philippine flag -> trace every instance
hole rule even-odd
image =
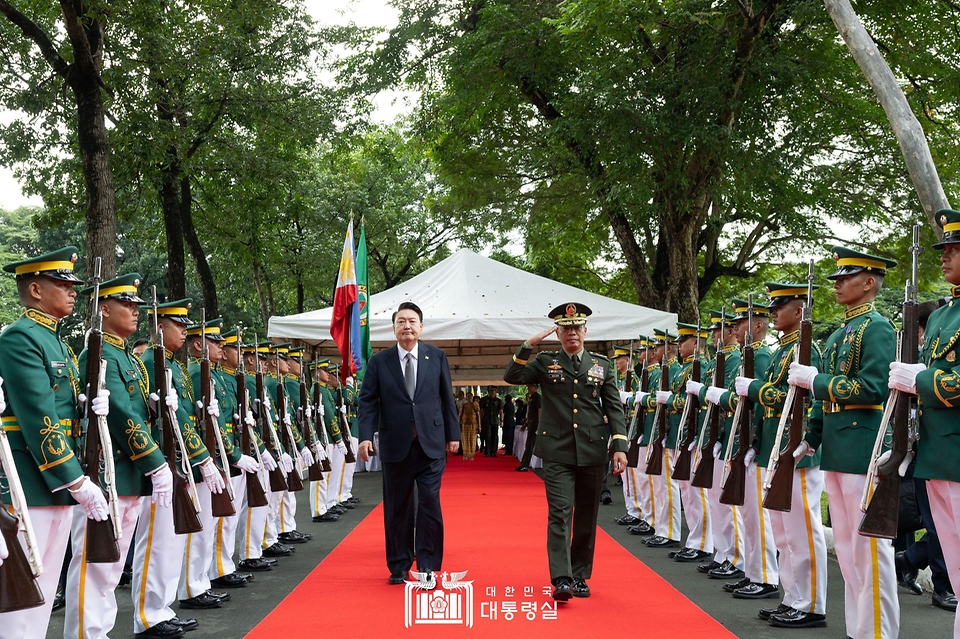
[[[358,301],[358,289],[356,267],[356,258],[354,250],[353,221],[351,219],[346,233],[334,297],[330,333],[339,350],[343,363],[341,370],[344,376],[353,375],[362,368],[360,324],[360,311]]]

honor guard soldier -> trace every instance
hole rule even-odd
[[[182,636],[183,632],[197,627],[197,620],[183,620],[177,617],[171,606],[176,599],[185,553],[186,535],[175,534],[172,507],[144,498],[136,531],[131,594],[134,605],[134,629],[139,637],[165,638]],[[167,397],[158,397],[156,391],[162,383],[155,376],[155,343],[144,353],[142,360],[149,376],[150,399],[158,404],[158,410],[153,422],[151,434],[155,441],[161,441],[162,421],[159,414],[161,401],[174,413],[184,446],[174,463],[181,464],[184,457],[191,468],[199,467],[203,481],[211,492],[224,490],[225,484],[196,429],[195,401],[189,375],[172,354],[185,343],[190,299],[182,299],[157,305],[157,340],[162,336],[166,368],[170,370],[172,382]],[[219,607],[218,598],[203,593],[196,598],[196,607]],[[141,306],[141,310],[146,309],[152,318],[153,306]]]
[[[281,349],[281,357],[286,356],[285,362],[286,370],[280,380],[286,395],[288,416],[292,419],[290,426],[299,449],[299,454],[305,470],[314,464],[315,459],[314,450],[306,445],[308,435],[302,431],[300,420],[296,417],[301,408],[307,408],[300,406],[300,387],[299,380],[303,347]],[[296,497],[295,493],[288,491],[281,511],[279,541],[285,544],[298,544],[305,543],[312,539],[312,535],[300,532],[297,528],[295,517],[296,513]]]
[[[794,471],[793,492],[790,511],[767,510],[775,544],[779,550],[779,572],[784,597],[779,607],[762,609],[758,615],[778,627],[818,627],[827,625],[825,617],[827,576],[827,554],[820,508],[823,483],[819,451],[814,456],[802,456]],[[735,381],[737,393],[755,401],[763,419],[752,444],[759,477],[771,473],[774,462],[772,456],[781,421],[785,402],[789,389],[787,378],[789,364],[794,361],[799,341],[801,316],[807,297],[807,284],[768,283],[766,287],[771,299],[770,306],[774,329],[780,332],[779,347],[763,373],[757,366],[758,379],[739,377]],[[811,348],[810,365],[820,369],[821,355],[814,344]],[[782,451],[787,442],[789,432],[785,429],[780,439]],[[793,463],[793,459],[784,459],[784,463]]]
[[[627,386],[627,375],[633,354],[629,346],[614,346],[614,357],[616,382],[625,411],[625,420],[628,427],[633,421],[633,417],[636,412],[635,404],[635,394],[639,387],[639,380],[631,369],[630,374],[630,384]],[[627,514],[615,519],[618,524],[632,526],[641,523],[643,515],[641,505],[642,501],[640,484],[637,469],[627,467],[623,476],[623,491]]]
[[[685,480],[678,480],[683,512],[687,524],[688,534],[683,549],[671,556],[677,561],[682,562],[700,561],[713,554],[714,550],[712,529],[706,489],[692,486],[689,478]],[[677,429],[671,428],[671,434],[676,430],[671,448],[671,468],[675,468],[680,454],[683,440],[688,436],[684,429],[688,426],[682,422],[690,395],[686,385],[691,379],[694,361],[700,357],[697,347],[699,339],[706,336],[702,333],[698,335],[699,326],[691,324],[678,323],[678,357],[680,364],[679,374],[671,383],[672,403],[682,413],[676,418]],[[692,419],[693,428],[700,429],[699,404],[694,408],[693,403],[689,410],[694,412]],[[698,446],[697,433],[689,433],[694,438],[691,444],[690,454]],[[705,368],[701,362],[701,371]]]
[[[243,587],[254,578],[251,574],[238,572],[233,558],[236,547],[237,530],[241,517],[246,517],[246,474],[260,474],[260,465],[255,458],[241,450],[241,429],[245,426],[244,417],[249,410],[246,406],[241,410],[237,402],[237,382],[236,377],[240,354],[239,330],[222,332],[222,358],[220,364],[214,367],[212,374],[218,386],[222,391],[222,397],[218,392],[219,409],[225,432],[224,443],[225,449],[233,448],[239,453],[238,460],[230,466],[230,480],[233,486],[235,516],[217,518],[214,543],[214,557],[209,570],[211,585],[220,588],[234,588]]]
[[[670,449],[671,439],[669,431],[664,446],[663,471],[658,475],[652,475],[657,506],[656,519],[656,534],[651,537],[643,539],[642,543],[654,547],[670,547],[678,545],[681,535],[681,506],[679,484],[672,476],[672,464],[670,460]],[[672,394],[671,390],[660,390],[662,369],[658,364],[661,374],[657,376],[657,386],[651,381],[650,392],[643,397],[650,420],[650,435],[645,437],[645,444],[650,445],[658,436],[656,418],[657,405],[660,404],[667,413],[668,428],[674,431],[672,440],[675,446],[676,426],[679,422],[679,413],[672,404]],[[655,336],[667,353],[668,376],[667,385],[668,389],[679,373],[680,368],[676,355],[676,336],[655,328]],[[662,359],[663,350],[657,350]],[[640,464],[645,464],[644,459],[640,459]]]
[[[148,374],[139,358],[132,353],[127,339],[136,332],[139,314],[138,305],[146,303],[138,295],[140,274],[130,273],[102,283],[96,300],[93,287],[82,290],[80,296],[99,306],[103,332],[102,355],[106,393],[110,406],[107,421],[113,446],[114,482],[118,497],[119,522],[122,535],[118,540],[119,557],[126,557],[133,538],[141,506],[141,497],[147,497],[148,501],[169,504],[172,494],[173,478],[160,447],[150,432]],[[123,570],[123,561],[111,563],[88,563],[84,552],[74,552],[68,570],[64,624],[64,636],[91,638],[107,636],[115,625],[117,609],[115,591]],[[87,516],[77,507],[73,514],[72,548],[86,549]],[[84,349],[79,356],[79,369],[86,374],[89,349]],[[98,380],[81,379],[81,388],[97,384]],[[86,428],[97,428],[91,419]]]
[[[711,323],[709,328],[716,351],[723,354],[724,360],[722,387],[712,386],[717,360],[716,356],[708,365],[703,377],[702,385],[688,384],[688,390],[697,392],[701,405],[708,408],[707,401],[714,405],[712,410],[720,411],[719,420],[719,438],[711,452],[719,463],[715,463],[712,486],[708,491],[708,501],[711,512],[711,525],[714,538],[715,557],[713,561],[697,565],[697,570],[713,579],[733,579],[732,585],[740,586],[747,585],[750,581],[744,581],[744,540],[741,510],[738,506],[721,503],[723,464],[720,457],[733,433],[733,412],[728,405],[716,405],[728,390],[734,388],[734,380],[739,372],[741,357],[737,337],[736,322],[731,315],[719,310],[708,310]]]
[[[951,584],[960,584],[960,478],[960,421],[957,408],[960,397],[958,378],[960,371],[957,353],[957,343],[960,336],[960,211],[945,209],[937,212],[935,218],[943,230],[942,240],[932,247],[941,251],[940,262],[945,281],[953,286],[946,304],[929,315],[925,329],[921,363],[913,364],[895,362],[890,365],[889,388],[919,395],[919,438],[916,445],[916,462],[914,477],[924,479],[932,513]],[[960,617],[955,617],[954,636],[960,636]]]
[[[344,381],[342,392],[344,405],[346,409],[345,421],[346,426],[342,435],[351,437],[351,449],[355,451],[358,449],[359,441],[358,417],[357,412],[358,408],[359,388],[358,381],[352,376],[348,376]],[[352,489],[354,477],[356,470],[356,462],[345,463],[340,489],[339,502],[349,509],[354,508],[358,502],[352,495]]]
[[[83,282],[74,275],[77,247],[69,247],[3,266],[4,271],[15,274],[19,300],[23,308],[23,314],[0,334],[0,375],[4,380],[7,405],[2,415],[2,426],[7,435],[30,512],[44,570],[37,580],[45,602],[41,607],[0,614],[0,637],[42,639],[46,634],[61,567],[71,531],[72,507],[79,502],[87,517],[100,521],[107,520],[108,508],[102,491],[85,477],[78,458],[80,376],[74,352],[60,337],[61,321],[73,313],[76,295],[73,287]],[[99,398],[91,410],[99,415],[108,409],[108,398]],[[10,492],[4,478],[3,503],[10,504]]]
[[[642,496],[642,521],[628,528],[630,533],[644,538],[652,536],[656,533],[656,516],[658,504],[654,477],[645,473],[645,463],[647,448],[653,427],[653,411],[647,409],[645,405],[649,392],[638,389],[635,394],[634,409],[643,413],[637,416],[636,428],[640,430],[638,439],[636,433],[629,433],[628,437],[636,438],[638,465],[634,470],[637,474]],[[655,338],[640,336],[641,352],[644,356],[643,360],[638,359],[635,369],[638,378],[642,376],[644,360],[646,361],[647,391],[658,388],[660,375],[660,363],[663,345]]]
[[[347,465],[346,458],[347,449],[346,444],[350,435],[347,417],[347,408],[344,402],[338,405],[337,394],[339,388],[342,401],[342,389],[340,385],[340,372],[339,365],[327,366],[325,380],[333,407],[338,434],[333,440],[333,445],[329,458],[331,465],[331,470],[328,477],[326,495],[326,506],[329,511],[342,516],[350,508],[341,501],[342,495],[342,484]]]
[[[328,460],[332,455],[335,441],[341,440],[337,416],[329,386],[331,380],[328,370],[329,358],[322,358],[309,364],[308,368],[313,371],[313,386],[311,392],[311,401],[316,402],[314,414],[318,437],[325,456]],[[310,482],[310,500],[313,522],[336,522],[341,514],[327,508],[327,493],[329,488],[331,471],[324,471],[322,480]]]
[[[608,445],[613,454],[614,474],[620,474],[626,466],[627,440],[623,414],[615,381],[614,367],[606,357],[585,351],[583,344],[587,332],[586,323],[591,311],[584,304],[568,303],[556,307],[549,314],[555,325],[524,342],[507,368],[504,379],[509,385],[538,384],[544,389],[542,413],[535,452],[543,461],[543,471],[548,507],[548,553],[554,600],[567,601],[571,596],[588,597],[591,591],[586,582],[592,573],[600,493],[608,459]],[[541,352],[531,358],[532,349],[553,332],[558,334],[562,349],[556,352]]]
[[[779,593],[779,573],[777,553],[768,511],[762,508],[762,473],[757,473],[755,460],[756,450],[747,450],[743,462],[748,467],[744,490],[744,503],[740,511],[743,523],[744,551],[744,579],[734,587],[727,588],[735,598],[748,599],[759,599],[776,597]],[[768,306],[753,303],[754,326],[749,326],[748,315],[748,301],[735,298],[732,302],[737,340],[741,347],[746,346],[746,336],[751,333],[754,356],[754,374],[760,374],[767,369],[773,353],[765,340],[768,329],[770,310]],[[733,382],[719,397],[718,406],[726,410],[735,410],[739,397]],[[751,430],[754,435],[761,430],[763,417],[762,410],[755,410]],[[741,442],[737,438],[730,450],[736,453],[741,446],[750,448],[751,442]],[[732,371],[735,377],[740,374],[739,367]],[[735,438],[740,437],[736,431],[730,434]],[[738,425],[731,422],[733,431]]]
[[[823,352],[823,373],[815,367],[791,363],[789,370],[788,383],[812,390],[813,398],[823,403],[815,406],[802,449],[804,454],[813,454],[822,443],[821,458],[837,556],[845,586],[845,618],[847,634],[854,637],[897,637],[899,632],[899,608],[893,546],[889,541],[859,535],[860,503],[886,397],[889,367],[896,354],[896,335],[892,324],[875,310],[874,301],[882,286],[886,270],[896,265],[894,261],[835,245],[832,252],[838,268],[827,278],[833,280],[837,303],[846,308],[841,326],[829,336]]]

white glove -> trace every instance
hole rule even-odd
[[[304,410],[304,415],[307,420],[311,419],[313,413],[312,408],[310,404],[307,404]]]
[[[203,480],[210,492],[214,494],[221,494],[225,488],[225,482],[219,470],[216,466],[212,459],[208,459],[199,466]]]
[[[264,451],[261,455],[262,460],[264,468],[269,472],[274,470],[278,468],[277,463],[272,456],[269,451]]]
[[[243,454],[242,454],[236,463],[232,465],[246,473],[252,474],[258,472],[260,468],[259,464],[253,457]]]
[[[354,377],[350,376],[348,376],[345,381],[345,384],[349,387],[354,387],[355,382]]]
[[[752,447],[746,453],[744,459],[744,465],[746,469],[746,475],[750,477],[754,477],[756,470],[756,466],[755,462],[756,452]]]
[[[325,447],[319,442],[315,442],[313,445],[313,453],[316,460],[321,461],[326,459]]]
[[[619,394],[621,403],[626,404],[630,398],[634,396],[633,392],[623,391],[619,391]]]
[[[165,399],[165,404],[169,407],[175,412],[179,409],[179,403],[177,395],[176,390],[172,388],[170,388]]]
[[[325,410],[323,405],[322,403],[317,405],[318,414],[322,417],[325,415]]]
[[[244,419],[244,423],[250,426],[254,426],[256,422],[252,412],[248,410],[245,413]]]
[[[2,387],[3,381],[2,377],[0,377],[0,413],[2,413],[6,408],[5,398]],[[5,550],[5,544],[4,547]]]
[[[638,390],[635,395],[635,402],[638,403],[643,402],[645,397],[646,397],[650,394],[649,392],[641,391]]]
[[[345,404],[340,406],[339,411],[344,415],[348,414],[347,413],[347,407]]]
[[[150,475],[152,486],[151,502],[162,508],[169,508],[172,502],[173,480],[173,475],[168,465],[164,464]]]
[[[336,446],[339,451],[343,454],[345,455],[347,453],[347,449],[345,444],[342,439],[341,441],[336,442]]]
[[[212,397],[208,406],[207,407],[207,413],[216,419],[220,417],[219,401],[214,397]]]
[[[735,379],[735,385],[736,393],[740,396],[747,396],[749,387],[753,381],[757,381],[753,378],[749,377],[737,376]]]
[[[77,502],[83,507],[88,519],[92,519],[96,521],[105,521],[108,517],[108,505],[102,490],[94,484],[89,478],[84,478],[76,490],[69,489],[70,493]]]
[[[888,384],[889,388],[912,394],[917,394],[916,379],[917,375],[926,369],[926,365],[921,363],[915,364],[909,364],[893,361],[890,365],[890,371]]]
[[[97,397],[92,400],[91,409],[94,414],[100,417],[106,417],[109,413],[109,402],[110,390],[104,389],[99,392]]]
[[[290,426],[292,425],[292,421],[289,415],[290,414],[285,414],[282,419],[282,423],[286,426]]]
[[[293,472],[294,466],[291,456],[285,452],[281,454],[279,464],[285,473]]]
[[[686,390],[688,394],[694,395],[698,396],[700,392],[703,388],[705,384],[692,380],[688,380],[686,386]]]
[[[798,362],[792,362],[789,368],[788,383],[792,385],[807,389],[811,389],[813,384],[814,379],[818,372],[816,367],[799,364]]]
[[[308,467],[313,465],[315,461],[313,456],[309,448],[305,447],[300,452],[301,461],[302,460],[304,465]]]
[[[722,396],[726,391],[726,389],[720,387],[710,386],[706,393],[706,398],[709,402],[714,404],[718,404]]]
[[[668,391],[656,391],[656,400],[658,404],[666,405],[670,401],[672,396],[672,392]]]
[[[914,457],[914,452],[909,450],[898,468],[898,475],[903,478],[907,470]],[[878,466],[886,463],[891,458],[892,451],[888,450],[879,457],[877,462]],[[876,473],[874,477],[874,481],[878,483],[880,478],[879,473]]]
[[[803,440],[794,452],[793,456],[796,460],[804,456],[813,456],[816,451],[811,447],[807,441]]]
[[[8,558],[9,552],[5,540],[1,534],[0,536],[0,565],[2,565],[4,559]],[[2,395],[0,395],[0,403],[2,403]]]
[[[159,400],[159,395],[155,392],[151,392],[148,397],[150,402],[150,409],[156,412],[157,410],[157,404]]]
[[[688,451],[690,452],[693,452],[696,447],[696,442],[694,441],[693,443],[692,441],[688,447]]]
[[[713,450],[713,457],[718,460],[722,451],[722,445],[719,441],[715,443]]]

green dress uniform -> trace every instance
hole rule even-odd
[[[729,443],[729,439],[736,429],[733,420],[736,407],[736,393],[729,393],[734,387],[734,380],[740,373],[742,354],[739,346],[735,344],[723,345],[724,360],[724,375],[723,386],[728,391],[722,395],[716,410],[720,410],[722,417],[718,442],[721,446],[720,458],[724,455]],[[705,383],[705,387],[700,391],[699,398],[702,406],[708,406],[706,395],[709,384]],[[738,443],[735,438],[730,454],[736,454],[738,447]],[[711,382],[716,363],[715,358],[710,368]]]
[[[578,367],[566,352],[541,352],[531,358],[532,348],[524,342],[506,369],[503,380],[512,385],[538,384],[544,393],[535,454],[542,459],[548,510],[548,535],[547,546],[551,579],[568,578],[588,580],[592,573],[600,490],[608,458],[608,450],[625,453],[627,446],[624,418],[615,381],[614,366],[606,357],[582,350]],[[589,312],[583,305],[568,304],[563,307],[572,322],[585,323],[584,311]],[[557,323],[565,320],[552,313]]]

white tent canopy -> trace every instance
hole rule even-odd
[[[586,304],[594,312],[588,321],[587,348],[596,352],[609,353],[612,344],[624,342],[652,333],[654,328],[674,329],[677,315],[608,298],[534,275],[464,249],[404,283],[370,297],[370,335],[374,349],[395,344],[391,316],[401,302],[413,301],[424,313],[422,339],[447,351],[455,383],[460,385],[483,384],[500,380],[510,356],[525,339],[551,326],[547,313],[558,305],[569,302]],[[270,318],[268,333],[271,338],[297,339],[318,346],[318,354],[337,357],[337,351],[329,333],[332,307],[294,315]],[[548,350],[559,346],[554,335],[541,345]]]

